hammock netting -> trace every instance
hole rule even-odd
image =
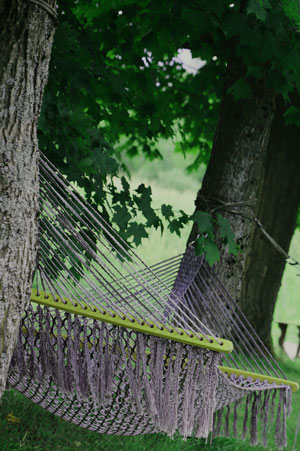
[[[249,436],[252,444],[260,442],[266,447],[268,434],[274,436],[276,445],[280,449],[286,446],[286,418],[291,408],[291,387],[286,377],[203,257],[196,256],[193,247],[189,246],[185,253],[150,267],[144,264],[141,260],[99,213],[91,208],[48,160],[41,154],[40,173],[39,251],[33,286],[33,301],[24,315],[9,375],[9,384],[39,405],[66,420],[99,433],[131,435],[164,432],[171,436],[178,432],[185,438],[190,436],[203,437],[224,435],[242,438]],[[223,337],[232,342],[235,348],[231,353]]]

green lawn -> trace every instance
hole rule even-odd
[[[300,334],[296,325],[300,325],[300,278],[299,271],[292,266],[286,265],[285,271],[276,305],[274,316],[273,331],[273,339],[279,334],[279,328],[275,322],[278,321],[296,324],[293,326],[289,326],[287,330],[286,340],[297,344],[299,340],[298,334]],[[296,260],[300,261],[300,231],[296,229],[290,248],[290,255],[293,256]]]

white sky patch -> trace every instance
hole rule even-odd
[[[167,65],[172,66],[175,64],[178,71],[182,66],[187,72],[195,75],[199,70],[202,67],[207,63],[199,58],[192,58],[192,52],[188,49],[178,49],[178,53],[176,57],[173,57],[170,62],[158,61],[157,64],[163,71],[167,71]],[[146,49],[144,49],[144,56],[141,57],[144,66],[140,66],[141,71],[146,67],[148,68],[152,62],[152,53]],[[166,80],[171,76],[166,75]]]
[[[143,56],[142,59],[143,62],[145,67],[149,67],[149,64],[146,58],[146,57]]]
[[[178,63],[182,63],[183,68],[189,73],[196,74],[200,68],[204,66],[207,63],[199,58],[192,58],[192,54],[190,50],[188,49],[180,49],[179,48],[177,57],[173,58],[173,62],[174,61]]]

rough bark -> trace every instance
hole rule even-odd
[[[35,265],[37,241],[38,166],[37,122],[41,107],[42,97],[48,74],[48,67],[55,25],[53,17],[42,7],[26,0],[0,0],[0,134],[0,199],[1,203],[0,218],[0,399],[5,388],[7,375],[18,332],[20,317],[30,299],[32,278]],[[54,0],[48,0],[49,5],[54,6]]]
[[[228,93],[228,89],[241,74],[241,69],[237,63],[233,62],[228,66],[224,88],[224,92],[219,119],[216,130],[211,156],[201,189],[198,193],[196,201],[196,209],[209,211],[214,207],[219,205],[219,201],[235,204],[241,202],[246,204],[231,208],[253,216],[263,164],[264,165],[274,109],[274,96],[262,82],[252,85],[252,98],[237,101]],[[228,254],[225,244],[220,243],[221,251],[221,261],[215,266],[215,270],[226,287],[235,299],[240,300],[241,283],[245,259],[245,250],[249,244],[251,234],[252,224],[241,216],[231,214],[221,211],[230,223],[242,251],[237,258]],[[190,239],[195,237],[195,227],[191,235]],[[254,204],[249,206],[249,202]]]
[[[258,201],[255,215],[265,227],[268,232],[287,253],[295,227],[300,197],[300,153],[299,149],[300,137],[300,128],[295,126],[286,126],[283,117],[286,108],[282,98],[276,98],[276,110],[271,130],[266,162],[264,166],[259,189]],[[262,339],[268,347],[272,348],[271,333],[272,319],[276,300],[280,286],[285,264],[285,259],[270,243],[257,227],[252,229],[251,244],[246,255],[242,280],[241,303],[242,309],[259,334]]]

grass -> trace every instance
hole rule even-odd
[[[62,450],[67,451],[81,450],[86,451],[115,451],[119,450],[130,451],[154,450],[161,451],[188,451],[199,450],[204,447],[204,441],[191,438],[184,442],[178,435],[173,440],[162,434],[132,437],[100,435],[94,432],[87,431],[64,421],[44,410],[12,389],[4,394],[0,411],[0,451],[12,451],[21,449],[25,451],[37,450],[44,451]],[[193,203],[203,175],[203,167],[199,170],[198,174],[188,175],[183,171],[183,167],[190,163],[192,158],[184,162],[181,156],[170,151],[170,143],[164,143],[161,149],[166,157],[165,161],[160,161],[148,164],[143,160],[127,161],[134,174],[132,181],[133,188],[142,182],[152,184],[154,205],[158,206],[163,203],[170,203],[176,208],[192,213],[194,207]],[[149,265],[184,251],[185,245],[189,232],[188,226],[180,237],[166,232],[162,237],[159,231],[151,231],[149,237],[137,251]],[[294,268],[288,267],[285,272],[275,313],[275,319],[281,319],[285,316],[291,323],[294,319],[300,323],[300,305],[298,298],[300,278],[296,277],[296,272]],[[264,449],[260,446],[252,448],[249,443],[226,438],[218,438],[212,444],[205,447],[206,451],[215,450],[226,450],[247,451],[255,449],[259,451]],[[277,349],[281,365],[290,380],[299,380],[300,366],[300,360],[292,361],[281,351]],[[289,448],[291,451],[300,407],[300,393],[295,393],[293,397],[293,411],[288,423]],[[296,232],[291,247],[290,254],[300,261],[300,232]],[[297,328],[289,327],[287,336],[287,340],[298,343]],[[278,326],[274,321],[273,332],[273,337],[276,343],[279,333]],[[271,444],[268,450],[276,449]],[[300,436],[298,447],[300,450]]]
[[[286,322],[295,325],[293,326],[289,326],[287,330],[286,341],[298,344],[299,340],[299,331],[296,325],[300,325],[300,278],[298,275],[299,271],[292,266],[286,264],[286,266],[279,293],[274,315],[273,331],[273,339],[278,334],[279,336],[279,328],[276,321]],[[296,230],[293,237],[290,248],[290,255],[297,260],[300,261],[300,231]]]

